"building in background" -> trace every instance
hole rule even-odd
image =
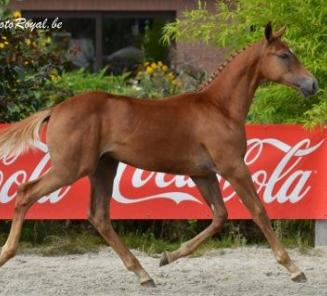
[[[72,64],[77,67],[83,67],[92,70],[97,70],[107,66],[112,73],[119,73],[125,70],[130,70],[138,64],[146,60],[170,62],[177,66],[181,66],[210,72],[214,71],[223,58],[221,51],[202,44],[176,43],[172,48],[162,45],[159,39],[163,25],[181,16],[183,11],[197,7],[197,1],[193,0],[119,0],[97,0],[93,1],[85,0],[12,0],[9,7],[13,10],[20,10],[23,16],[37,20],[48,18],[48,24],[57,17],[63,24],[62,30],[53,31],[53,35],[57,42],[62,42],[67,48]],[[214,9],[215,0],[206,0],[208,10]]]

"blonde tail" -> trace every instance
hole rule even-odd
[[[19,122],[15,123],[11,125],[7,128],[0,130],[0,159],[7,157],[12,157],[17,156],[25,152],[30,148],[33,147],[36,141],[40,140],[39,134],[41,126],[46,119],[50,117],[52,109],[47,109],[34,114],[27,118]]]

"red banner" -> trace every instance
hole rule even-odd
[[[326,195],[327,163],[326,128],[309,132],[297,125],[251,125],[247,127],[248,147],[245,159],[250,168],[253,181],[270,217],[277,219],[327,219],[327,199]],[[116,219],[206,219],[211,218],[211,213],[191,179],[185,176],[177,176],[156,172],[150,172],[134,168],[120,163],[114,183],[113,197],[111,201],[111,218]],[[0,219],[11,219],[17,187],[21,183],[32,180],[43,174],[50,167],[50,159],[46,144],[39,142],[36,149],[17,158],[0,159]],[[42,197],[28,212],[27,219],[86,219],[89,201],[89,181],[85,178],[70,186],[60,189],[47,196]],[[250,215],[230,186],[228,182],[217,176],[228,211],[230,219],[249,219]]]

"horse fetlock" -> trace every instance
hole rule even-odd
[[[126,266],[127,270],[131,271],[136,272],[137,270],[140,266],[140,265],[137,259],[135,258],[133,258],[129,260],[126,264]]]
[[[5,253],[7,258],[9,259],[14,257],[16,254],[16,250],[11,249],[11,250],[6,251],[6,253]]]
[[[307,281],[307,279],[304,273],[300,271],[291,275],[291,280],[295,282],[302,283]]]
[[[279,252],[281,253],[277,253],[275,257],[276,257],[276,261],[280,264],[285,266],[286,265],[289,263],[290,259],[287,253],[283,252]]]
[[[1,251],[0,259],[1,258],[6,258],[4,259],[8,260],[12,258],[16,255],[16,249],[12,248],[8,248],[4,246]]]
[[[161,257],[160,260],[159,265],[160,267],[166,265],[170,263],[171,261],[169,254],[166,250],[165,252],[163,252]]]
[[[140,283],[143,287],[152,288],[156,287],[156,285],[153,279],[150,278]]]

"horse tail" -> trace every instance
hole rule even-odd
[[[14,157],[19,155],[25,152],[30,148],[34,146],[36,142],[40,140],[39,133],[44,121],[50,117],[52,112],[51,108],[38,112],[23,120],[15,123],[10,126],[10,127],[0,130],[0,159],[7,157]]]

